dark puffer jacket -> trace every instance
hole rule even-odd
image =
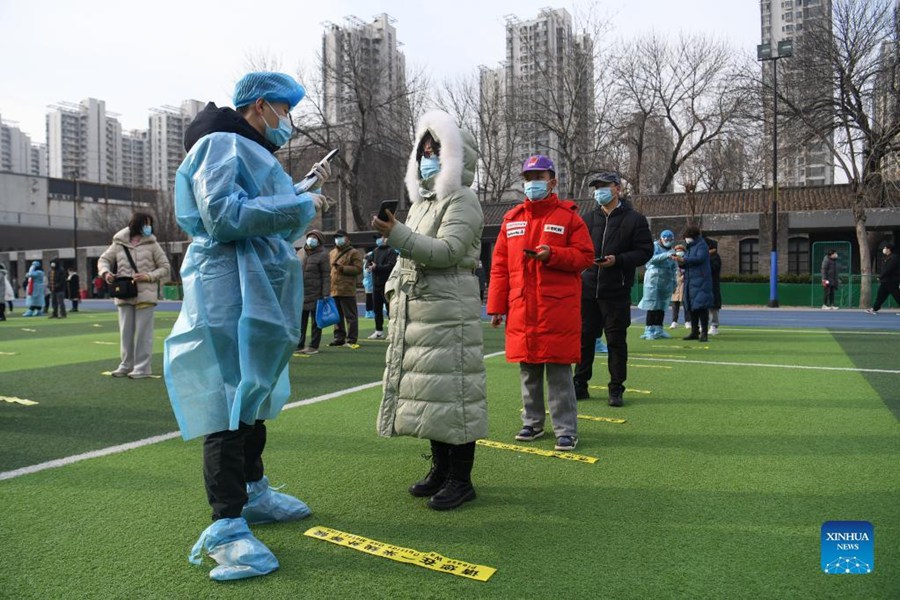
[[[703,237],[699,237],[688,245],[684,258],[684,303],[687,310],[692,311],[712,308],[714,303],[709,251],[707,244]]]
[[[298,253],[304,268],[304,301],[303,310],[315,311],[317,300],[330,295],[330,283],[331,269],[328,250],[323,246],[324,238],[319,231],[310,231],[308,237],[316,237],[320,243],[315,249],[305,245]]]
[[[597,266],[591,266],[584,271],[582,277],[582,298],[627,298],[634,283],[636,268],[645,264],[653,255],[654,248],[652,235],[646,218],[626,203],[621,202],[609,215],[599,206],[584,217],[593,242],[595,257],[614,255],[617,262],[614,266],[602,269]]]

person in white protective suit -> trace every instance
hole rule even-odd
[[[178,224],[192,238],[180,270],[185,294],[181,313],[165,343],[164,373],[171,404],[185,441],[203,435],[204,480],[214,522],[199,537],[188,559],[198,565],[204,550],[220,564],[209,573],[213,580],[229,580],[264,575],[278,568],[277,558],[251,532],[247,524],[297,520],[310,515],[310,509],[299,499],[270,489],[261,458],[266,441],[265,420],[277,417],[289,395],[288,362],[298,340],[303,297],[301,266],[292,243],[303,235],[318,210],[328,210],[328,200],[316,193],[307,193],[296,187],[273,153],[290,139],[293,128],[289,113],[305,95],[305,90],[287,74],[254,71],[237,82],[233,98],[236,110],[209,103],[186,129],[185,148],[188,153],[176,173],[175,208]],[[317,189],[331,174],[327,163],[316,164]]]

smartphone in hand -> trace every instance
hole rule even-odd
[[[314,166],[304,177],[302,180],[295,185],[295,189],[299,192],[305,192],[309,190],[317,178]],[[330,162],[338,152],[338,149],[332,149],[320,162]]]
[[[386,200],[381,203],[377,217],[380,220],[385,222],[389,220],[388,211],[392,214],[396,214],[396,212],[399,202],[398,200]]]
[[[601,265],[607,262],[609,262],[609,260],[607,257],[603,256],[604,257],[599,257],[595,259],[594,263],[598,265]]]
[[[525,255],[531,258],[535,258],[537,256],[538,252],[534,250],[528,249],[524,249],[523,251]]]

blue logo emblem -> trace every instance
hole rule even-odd
[[[872,523],[865,521],[830,521],[823,523],[821,529],[821,569],[828,574],[864,574],[871,573],[874,569],[874,529]]]

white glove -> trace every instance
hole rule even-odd
[[[314,165],[312,170],[316,173],[316,183],[309,188],[312,189],[320,188],[323,184],[327,182],[331,174],[331,168],[328,160]]]
[[[310,193],[317,212],[324,214],[328,212],[335,201],[321,194]]]

